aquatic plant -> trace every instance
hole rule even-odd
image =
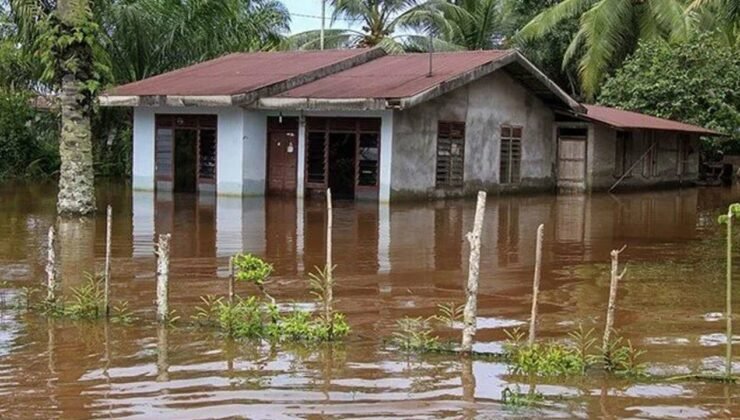
[[[195,309],[196,313],[191,316],[191,320],[200,325],[205,326],[214,326],[218,324],[219,314],[219,306],[223,301],[223,297],[220,297],[213,295],[200,296],[201,303],[203,301],[203,306],[196,306]]]
[[[506,406],[518,408],[525,407],[530,407],[544,401],[544,395],[535,391],[533,387],[526,393],[522,392],[519,385],[515,385],[514,389],[507,386],[501,393],[502,401]]]
[[[349,333],[350,328],[343,313],[339,313],[334,310],[333,289],[335,281],[332,274],[335,266],[330,267],[326,266],[323,270],[317,267],[315,273],[309,273],[309,285],[311,289],[311,293],[315,298],[321,309],[318,318],[319,327],[322,332],[318,335],[321,340],[331,340],[345,336]]]
[[[99,276],[89,273],[84,273],[85,279],[83,284],[75,288],[71,288],[72,299],[64,304],[63,312],[64,316],[74,319],[80,319],[91,320],[100,318],[104,313],[104,297]]]
[[[632,345],[631,340],[626,340],[626,344],[623,344],[624,340],[621,336],[615,336],[608,344],[606,348],[601,349],[603,365],[605,370],[624,376],[633,377],[645,376],[645,365],[638,360],[646,351],[637,349]]]
[[[271,304],[263,309],[263,305],[260,299],[256,296],[252,296],[245,299],[236,296],[233,302],[220,302],[217,304],[218,322],[220,329],[227,337],[234,338],[266,338],[267,324],[274,321],[278,318],[277,308]]]
[[[391,343],[401,350],[406,352],[423,351],[435,351],[440,350],[442,346],[437,336],[433,336],[433,331],[429,324],[429,320],[419,317],[405,317],[396,321],[396,328],[392,335]]]
[[[432,318],[448,328],[454,328],[455,324],[463,321],[463,317],[464,305],[453,302],[441,304],[437,304],[438,312]]]
[[[110,322],[125,325],[129,325],[133,323],[134,319],[133,313],[130,311],[128,301],[123,301],[116,305],[113,305],[112,310],[112,314],[110,317]]]
[[[232,261],[236,280],[249,282],[261,287],[273,271],[273,266],[260,258],[248,253],[246,254],[237,254],[233,256]]]

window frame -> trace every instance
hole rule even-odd
[[[502,124],[499,128],[499,183],[503,185],[513,185],[521,183],[521,166],[523,151],[523,147],[524,127],[520,125],[506,124]],[[515,160],[513,157],[514,144],[518,144],[518,156]],[[516,174],[512,168],[516,166]],[[515,135],[518,130],[519,136]],[[508,129],[508,134],[504,131]],[[505,165],[506,171],[503,170]]]
[[[465,175],[465,154],[466,132],[466,123],[462,121],[439,120],[437,123],[437,130],[435,154],[435,189],[460,189],[464,187]],[[440,140],[448,140],[449,148],[448,155],[440,155],[441,150],[444,145]],[[447,161],[447,173],[440,173],[442,162],[442,158]],[[454,156],[452,154],[452,149],[456,143],[460,152]],[[453,170],[459,170],[459,179],[453,179]],[[444,132],[449,133],[447,137],[440,136]],[[460,133],[455,136],[454,133]],[[442,129],[447,126],[445,130]]]

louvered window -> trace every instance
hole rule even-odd
[[[513,126],[503,125],[501,128],[500,166],[500,183],[504,184],[517,183],[520,181],[521,152],[522,128]]]
[[[438,188],[447,187],[460,187],[463,185],[464,163],[465,129],[465,123],[461,122],[438,122],[438,129],[437,152],[436,175],[436,185]]]

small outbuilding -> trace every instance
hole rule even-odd
[[[610,189],[613,185],[636,186],[691,182],[698,178],[698,136],[719,134],[699,127],[614,109],[580,104],[563,91],[515,49],[425,54],[387,55],[379,48],[309,52],[270,52],[233,54],[116,88],[101,96],[103,106],[134,106],[133,184],[136,189],[246,195],[280,194],[300,197],[325,191],[329,186],[337,197],[386,201],[404,198],[461,196],[483,189],[493,192],[569,189],[581,190]]]

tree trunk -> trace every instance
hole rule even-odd
[[[62,124],[59,148],[61,163],[57,209],[60,214],[75,215],[86,215],[95,212],[93,157],[90,122],[90,101],[82,90],[86,81],[80,79],[82,72],[64,69],[62,75],[62,83],[60,95],[62,106],[61,116]],[[57,10],[63,31],[75,27],[88,18],[87,10],[89,6],[87,0],[58,0]],[[81,42],[68,47],[68,57],[80,60],[91,60],[92,54],[89,44]]]
[[[472,352],[473,342],[473,338],[476,332],[477,300],[479,277],[480,249],[481,243],[481,234],[485,210],[486,192],[480,191],[478,196],[473,229],[467,236],[471,248],[470,252],[467,284],[465,289],[466,293],[466,303],[464,309],[464,322],[461,349],[464,352],[468,353]]]

